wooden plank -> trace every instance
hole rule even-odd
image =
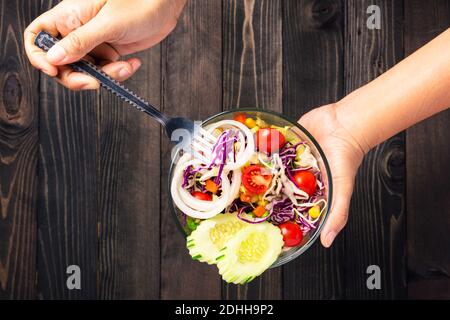
[[[160,190],[160,127],[158,123],[106,91],[102,91],[101,98],[99,132],[100,153],[99,184],[99,242],[98,280],[99,286],[98,297],[108,299],[159,299],[160,253],[160,216],[159,212]],[[160,45],[138,55],[143,60],[143,66],[125,85],[158,107],[161,103],[160,98]]]
[[[35,217],[37,194],[38,125],[37,121],[39,100],[39,74],[29,63],[23,51],[23,40],[22,35],[26,26],[37,14],[40,6],[35,2],[22,7],[22,1],[1,0],[0,5],[0,38],[2,43],[0,51],[0,213],[0,299],[24,299],[35,298],[36,262],[35,264],[37,226]]]
[[[96,293],[97,229],[97,115],[97,99],[95,92],[71,92],[56,83],[54,79],[43,76],[41,80],[40,141],[39,176],[38,245],[38,280],[40,296],[45,299],[61,299],[94,298]],[[81,270],[81,290],[68,290],[66,283],[66,268],[71,265],[78,265]]]
[[[228,109],[243,107],[255,107],[282,112],[282,39],[281,0],[272,1],[268,0],[256,1],[252,0],[238,1],[234,0],[230,1],[224,0],[223,5],[223,108]]]
[[[413,299],[432,298],[450,299],[450,249],[448,245],[450,241],[450,217],[448,208],[450,207],[450,173],[448,163],[450,157],[448,124],[450,123],[450,111],[447,110],[407,130],[406,137],[406,143],[407,193],[408,197],[407,208],[408,215],[407,224],[407,244],[409,279],[408,288],[408,296]],[[405,0],[405,55],[410,54],[442,32],[450,26],[450,1],[446,0],[421,1],[417,0]],[[422,150],[433,150],[426,153]]]
[[[223,106],[225,110],[241,107],[255,107],[282,112],[282,40],[281,1],[266,0],[260,1],[249,0],[241,1],[232,1],[224,0],[223,6]],[[223,296],[228,299],[282,299],[282,271],[280,267],[266,272],[247,286],[223,285]]]
[[[283,109],[285,114],[295,119],[313,108],[336,101],[343,96],[343,1],[337,1],[287,0],[283,5]],[[338,237],[330,250],[324,249],[319,242],[314,245],[304,254],[284,267],[284,299],[335,299],[343,297],[342,242],[342,237]]]
[[[345,285],[346,299],[385,299],[404,298],[406,292],[405,271],[405,191],[404,134],[399,134],[368,153],[358,173],[350,213],[349,223],[345,231],[345,266],[346,274]],[[403,57],[403,44],[401,24],[403,15],[403,1],[384,0],[380,1],[353,0],[346,2],[346,39],[345,43],[346,93],[350,92],[370,81],[391,67]],[[381,290],[368,290],[366,283],[367,276],[366,271],[369,265],[378,265],[381,269]],[[369,15],[365,12],[370,5],[378,5],[381,13],[381,30],[369,30],[365,25]]]
[[[97,169],[98,152],[97,143],[98,102],[98,92],[72,92],[57,84],[55,80],[41,74],[39,124],[39,185],[37,218],[38,222],[38,249],[37,256],[38,278],[38,290],[40,299],[87,299],[96,298],[98,241],[97,240]],[[66,282],[68,275],[66,271],[69,265],[76,265],[80,267],[81,275],[81,290],[68,290]],[[59,1],[45,1],[42,5],[42,12],[47,10]]]
[[[176,28],[164,42],[162,48],[163,108],[166,113],[173,116],[185,116],[195,120],[200,120],[220,111],[222,105],[221,92],[222,76],[221,72],[222,56],[221,1],[217,0],[188,1]],[[164,136],[162,140],[161,187],[161,298],[166,299],[221,299],[221,288],[220,279],[216,268],[194,261],[190,257],[186,248],[185,242],[177,228],[169,208],[167,187],[171,148],[168,138]]]

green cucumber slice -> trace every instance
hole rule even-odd
[[[220,254],[224,256],[216,263],[224,281],[237,284],[243,284],[248,283],[268,269],[276,260],[280,254],[284,244],[280,229],[268,222],[254,224],[242,229],[227,241],[225,248]]]
[[[231,238],[238,232],[249,225],[248,223],[244,222],[237,218],[237,213],[227,213],[223,214],[220,214],[210,219],[202,221],[192,233],[187,238],[187,247],[193,259],[201,262],[205,262],[209,264],[215,264],[217,261],[222,259],[223,253],[221,252],[227,241]]]

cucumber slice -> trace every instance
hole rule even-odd
[[[220,214],[210,219],[202,221],[194,231],[187,238],[187,247],[192,258],[201,262],[205,262],[209,264],[215,264],[217,259],[220,255],[220,250],[224,247],[225,243],[239,231],[250,225],[247,223],[242,221],[237,217],[237,213],[227,213],[225,214]]]
[[[248,283],[268,269],[276,260],[280,254],[284,244],[280,229],[268,222],[264,222],[259,224],[251,225],[241,230],[228,240],[225,246],[220,253],[217,265],[224,281],[231,283],[240,284]]]

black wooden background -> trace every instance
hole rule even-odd
[[[22,32],[31,20],[57,3],[49,0],[0,0],[0,298],[81,299],[120,299],[221,298],[308,299],[312,298],[343,299],[450,298],[450,150],[450,112],[444,112],[394,137],[370,152],[359,171],[348,226],[329,251],[317,244],[294,262],[269,272],[248,286],[224,285],[214,268],[192,261],[169,213],[167,186],[170,146],[155,122],[104,92],[70,92],[31,67],[24,54]],[[175,31],[159,45],[138,55],[144,60],[144,66],[127,84],[167,113],[201,119],[225,109],[244,106],[254,106],[279,111],[295,119],[310,109],[336,100],[374,78],[450,26],[450,0],[235,0],[189,0]],[[73,264],[80,265],[82,273],[82,289],[69,291],[66,286],[66,267]],[[373,264],[379,265],[382,273],[382,290],[368,290],[366,286],[366,267]],[[366,26],[368,5],[381,7],[381,30],[369,30]]]

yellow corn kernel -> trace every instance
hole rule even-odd
[[[245,121],[245,125],[249,128],[251,129],[255,127],[256,125],[256,123],[254,119],[252,118],[247,118]]]
[[[309,215],[312,219],[315,219],[319,217],[320,213],[320,207],[316,205],[316,206],[311,207],[308,211]]]
[[[259,126],[254,126],[251,130],[252,133],[256,133],[260,128]]]

